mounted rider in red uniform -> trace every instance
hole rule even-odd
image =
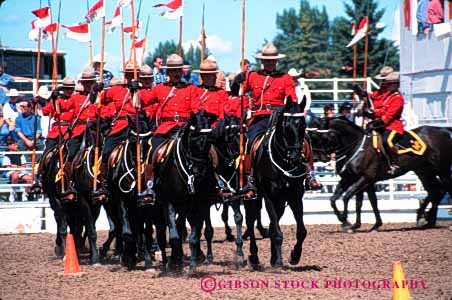
[[[398,89],[400,80],[400,73],[392,71],[383,76],[375,77],[382,80],[383,91],[378,91],[372,94],[375,98],[373,99],[374,111],[373,116],[375,120],[368,125],[368,129],[376,130],[382,132],[384,149],[388,152],[388,157],[390,161],[390,169],[388,173],[393,174],[400,168],[397,165],[397,157],[398,159],[397,148],[393,146],[401,139],[405,131],[401,120],[404,104],[404,100]]]
[[[169,82],[156,85],[149,94],[149,105],[155,104],[155,117],[157,124],[157,128],[151,140],[151,157],[157,148],[164,142],[169,139],[188,121],[191,112],[197,113],[196,98],[199,92],[198,88],[191,84],[182,83],[182,75],[183,59],[177,54],[168,55],[166,62],[167,75],[169,78]],[[153,201],[155,196],[153,189],[154,179],[154,173],[149,176],[145,176],[147,189],[142,192],[138,200],[139,205]]]
[[[285,54],[280,54],[275,46],[270,43],[263,47],[262,52],[255,55],[255,58],[260,59],[263,66],[263,70],[259,71],[244,72],[237,75],[233,85],[233,90],[237,90],[237,85],[242,84],[242,92],[251,94],[251,101],[249,105],[252,113],[251,119],[248,122],[248,129],[247,134],[249,149],[253,144],[255,139],[267,130],[270,117],[275,109],[283,107],[285,100],[296,102],[298,101],[293,80],[288,74],[277,71],[276,68],[278,60],[284,58]],[[251,164],[245,164],[246,168],[249,173],[246,184],[243,188],[242,192],[250,197],[255,197],[256,188],[253,182],[253,170]]]

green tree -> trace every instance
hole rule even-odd
[[[292,67],[299,69],[302,68],[306,71],[319,70],[325,70],[329,64],[328,54],[329,42],[329,18],[325,6],[321,9],[311,6],[307,0],[300,0],[300,6],[298,11],[292,8],[284,11],[281,15],[277,14],[276,24],[279,31],[273,42],[280,52],[286,54],[286,58],[280,61],[279,67],[281,71],[286,71]]]
[[[377,28],[376,24],[380,22],[385,12],[383,8],[380,9],[376,0],[350,0],[344,4],[347,17],[339,17],[334,20],[332,26],[331,45],[330,50],[332,57],[334,57],[333,75],[350,77],[353,71],[348,68],[353,66],[353,48],[347,48],[345,47],[352,38],[351,33],[353,19],[359,24],[363,17],[368,16],[369,20],[368,51],[368,59],[367,76],[374,76],[385,65],[389,65],[397,69],[399,68],[399,51],[392,41],[381,37],[384,28]],[[365,38],[358,42],[357,49],[357,71],[358,77],[363,76],[364,70],[364,60]]]
[[[145,63],[151,66],[153,65],[153,60],[155,56],[160,56],[164,59],[171,54],[178,53],[178,45],[172,40],[170,41],[160,42],[152,53],[150,51],[145,59]],[[201,59],[201,51],[200,47],[195,47],[192,45],[187,49],[183,49],[183,58],[191,65],[192,69],[198,69],[200,65]],[[207,48],[204,55],[206,57],[210,54]]]

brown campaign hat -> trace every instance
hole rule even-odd
[[[81,81],[95,81],[96,79],[96,78],[92,70],[93,69],[88,68],[83,71],[80,79],[78,80]]]
[[[379,74],[374,77],[374,78],[378,80],[382,80],[386,78],[390,73],[394,72],[393,68],[388,66],[384,66],[380,71]]]
[[[75,81],[72,77],[68,76],[67,76],[63,79],[62,83],[63,87],[71,87],[75,88]]]
[[[142,66],[140,70],[140,78],[147,78],[154,77],[152,68],[148,65],[146,64]]]
[[[193,72],[203,74],[214,74],[219,72],[217,68],[217,64],[215,61],[207,60],[207,59],[203,61],[200,66],[200,69],[198,70],[193,71]]]
[[[384,78],[384,82],[389,83],[401,82],[400,81],[400,73],[398,72],[393,72],[391,73]]]
[[[263,47],[262,52],[255,55],[255,58],[263,60],[275,60],[284,58],[287,55],[281,54],[280,54],[277,48],[271,43],[269,43]]]
[[[132,60],[130,60],[126,63],[125,70],[123,70],[124,74],[126,72],[134,72],[134,64]],[[138,64],[136,65],[137,71],[139,74],[140,72],[140,68]]]
[[[183,62],[183,58],[176,54],[172,54],[168,56],[166,60],[166,66],[165,66],[161,68],[172,69],[182,69],[184,63]]]
[[[120,85],[124,85],[125,83],[123,79],[117,77],[113,77],[110,81],[110,86]]]

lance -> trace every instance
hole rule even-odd
[[[102,91],[99,91],[97,95],[97,102],[96,125],[96,134],[95,145],[94,162],[93,191],[97,191],[97,176],[98,178],[100,164],[99,159],[99,154],[100,132],[100,123],[101,101],[101,95]],[[105,14],[102,18],[102,23],[101,46],[101,56],[99,80],[98,82],[101,83],[103,82],[104,66],[105,31]],[[104,9],[106,9],[106,0],[103,1]]]
[[[136,127],[137,131],[136,142],[136,162],[137,168],[136,166],[137,174],[137,192],[141,194],[141,153],[140,136],[139,111],[141,108],[141,103],[138,91],[133,94],[133,100],[136,111]],[[136,44],[135,46],[136,38],[136,26],[134,10],[134,0],[132,0],[131,3],[132,27],[132,49],[134,72],[134,81],[138,80],[137,64],[136,53]]]
[[[364,60],[364,67],[363,76],[365,81],[364,82],[364,89],[367,91],[368,86],[367,77],[368,56],[369,41],[368,34],[369,36],[369,32],[370,22],[369,17],[370,1],[368,0],[367,3],[367,9],[366,14],[367,20],[367,24],[365,40]]]
[[[122,12],[122,7],[120,8],[121,12],[121,39],[122,55],[122,59],[123,71],[125,71],[126,67],[125,56],[125,47],[124,30],[124,21],[122,17],[123,17]],[[123,74],[124,75],[126,73],[123,73]]]
[[[88,43],[89,51],[89,62],[90,66],[92,66],[93,60],[93,47],[91,33],[90,26],[91,28],[90,22],[88,22],[88,30],[90,33],[90,39]],[[87,13],[90,9],[89,0],[87,0]]]
[[[203,13],[202,18],[201,35],[201,64],[204,60],[205,54],[206,40],[205,42],[206,37],[205,32],[205,2],[203,2]]]
[[[144,40],[144,44],[142,48],[141,60],[140,65],[143,65],[144,63],[144,59],[146,46],[148,39],[147,37],[148,33],[150,19],[150,15],[148,13],[147,19],[145,33]],[[141,1],[140,2],[141,4]]]
[[[34,140],[31,160],[32,158],[32,176],[33,184],[37,183],[36,182],[35,177],[36,152],[36,145],[35,147],[36,140],[37,124],[38,108],[37,103],[34,102],[34,114],[35,118],[34,123]],[[35,95],[37,95],[38,94],[40,78],[40,71],[41,49],[41,35],[42,31],[39,27],[38,36],[37,56],[36,71],[36,78]],[[41,0],[40,1],[40,9],[42,6]]]
[[[178,55],[182,57],[182,43],[183,25],[183,17],[182,14],[179,18],[179,40],[178,51]],[[182,7],[183,5],[183,0],[182,1]]]
[[[240,152],[239,159],[239,187],[241,191],[244,183],[244,165],[243,167],[244,162],[244,158],[245,152],[244,154],[245,147],[244,142],[245,144],[244,136],[245,132],[244,131],[244,126],[245,114],[244,110],[243,82],[240,91],[240,108],[241,112],[240,119],[240,133],[239,148]],[[241,36],[241,68],[242,72],[245,72],[245,59],[244,55],[245,49],[245,0],[242,0],[242,26],[241,31],[242,29]]]
[[[353,82],[355,85],[356,81],[357,71],[356,72],[357,62],[357,44],[356,42],[353,46],[353,52],[354,50],[353,59]],[[356,22],[354,19],[353,24],[353,35],[357,34],[356,33]]]

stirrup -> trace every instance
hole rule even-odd
[[[137,206],[152,205],[156,204],[155,203],[156,195],[153,189],[152,190],[153,185],[154,185],[152,180],[149,180],[147,183],[147,189],[139,193],[138,192],[137,202]]]
[[[103,202],[107,201],[108,197],[108,192],[102,184],[101,186],[94,191],[93,190],[91,195],[93,200],[97,201],[98,202]]]
[[[70,202],[78,200],[77,199],[77,190],[75,190],[71,185],[63,192],[62,193],[62,201],[66,202]]]
[[[37,182],[36,182],[31,186],[30,191],[29,193],[34,194],[41,194],[43,191],[43,187],[41,182],[39,181]]]
[[[306,179],[306,183],[305,186],[306,190],[317,191],[315,190],[320,190],[324,187],[323,186],[314,176],[311,177]]]
[[[386,172],[391,175],[395,175],[400,169],[401,168],[397,165],[391,164],[389,167],[388,171]]]
[[[257,190],[255,186],[249,180],[247,184],[240,190],[240,194],[245,197],[245,200],[256,200],[257,198]]]

